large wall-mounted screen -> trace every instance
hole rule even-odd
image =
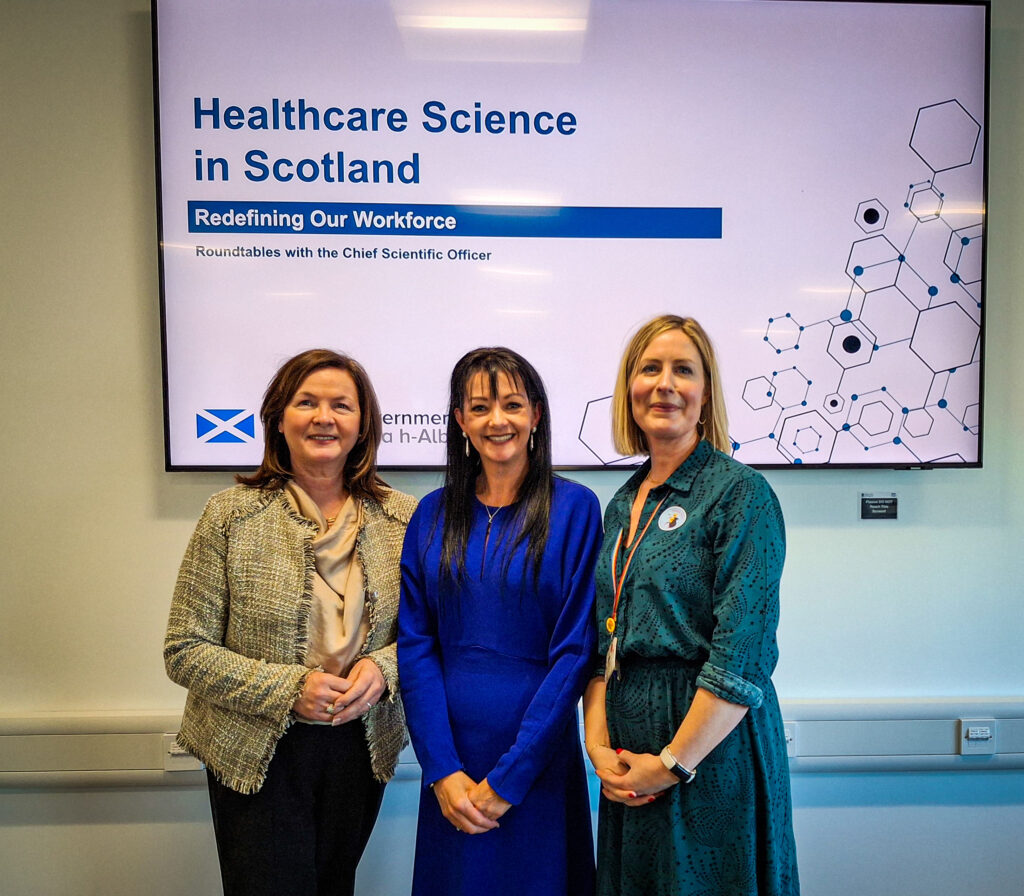
[[[284,359],[308,347],[331,347],[356,356],[373,378],[384,415],[383,466],[426,469],[443,464],[447,377],[461,354],[480,345],[508,345],[532,360],[548,384],[556,464],[581,469],[636,462],[615,453],[610,434],[609,398],[621,350],[636,326],[662,311],[695,316],[713,336],[721,363],[735,457],[756,466],[977,466],[981,462],[988,4],[808,0],[555,0],[551,2],[160,0],[154,3],[166,450],[168,469],[235,469],[256,467],[263,452],[258,409],[269,378]]]

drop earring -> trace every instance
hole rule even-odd
[[[532,453],[534,449],[534,434],[536,431],[536,426],[534,426],[531,431],[528,447],[530,453]]]
[[[470,457],[470,444],[469,439],[467,433],[463,432],[464,441],[465,445],[465,454],[467,458]]]

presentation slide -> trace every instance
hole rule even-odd
[[[753,465],[911,466],[980,464],[987,34],[985,5],[774,0],[563,0],[517,3],[230,0],[160,0],[154,4],[167,465],[169,469],[253,468],[263,454],[258,410],[268,381],[283,360],[307,348],[328,347],[350,354],[368,368],[384,413],[383,467],[428,468],[444,464],[448,377],[457,358],[479,345],[505,345],[528,357],[546,381],[557,465],[585,469],[637,461],[617,455],[610,436],[610,397],[622,349],[639,324],[664,311],[698,318],[719,352],[735,457]]]

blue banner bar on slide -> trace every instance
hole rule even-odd
[[[652,207],[490,206],[414,204],[199,201],[188,201],[188,229],[190,233],[257,234],[320,234],[458,237],[636,239],[722,239],[722,211],[721,207],[671,208]]]

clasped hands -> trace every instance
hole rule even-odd
[[[499,827],[498,820],[512,806],[491,788],[486,778],[477,783],[462,770],[435,781],[433,790],[445,818],[461,831],[470,834],[480,834]]]
[[[670,788],[679,783],[677,778],[666,769],[659,756],[647,753],[633,753],[624,749],[616,749],[603,745],[588,746],[588,753],[601,784],[602,795],[608,799],[632,807],[642,806],[653,802]]]
[[[301,693],[292,708],[296,714],[307,720],[330,723],[335,726],[347,723],[366,714],[380,699],[384,692],[386,685],[379,667],[371,659],[363,658],[353,665],[347,677],[339,677],[326,672],[314,671],[307,676]]]

